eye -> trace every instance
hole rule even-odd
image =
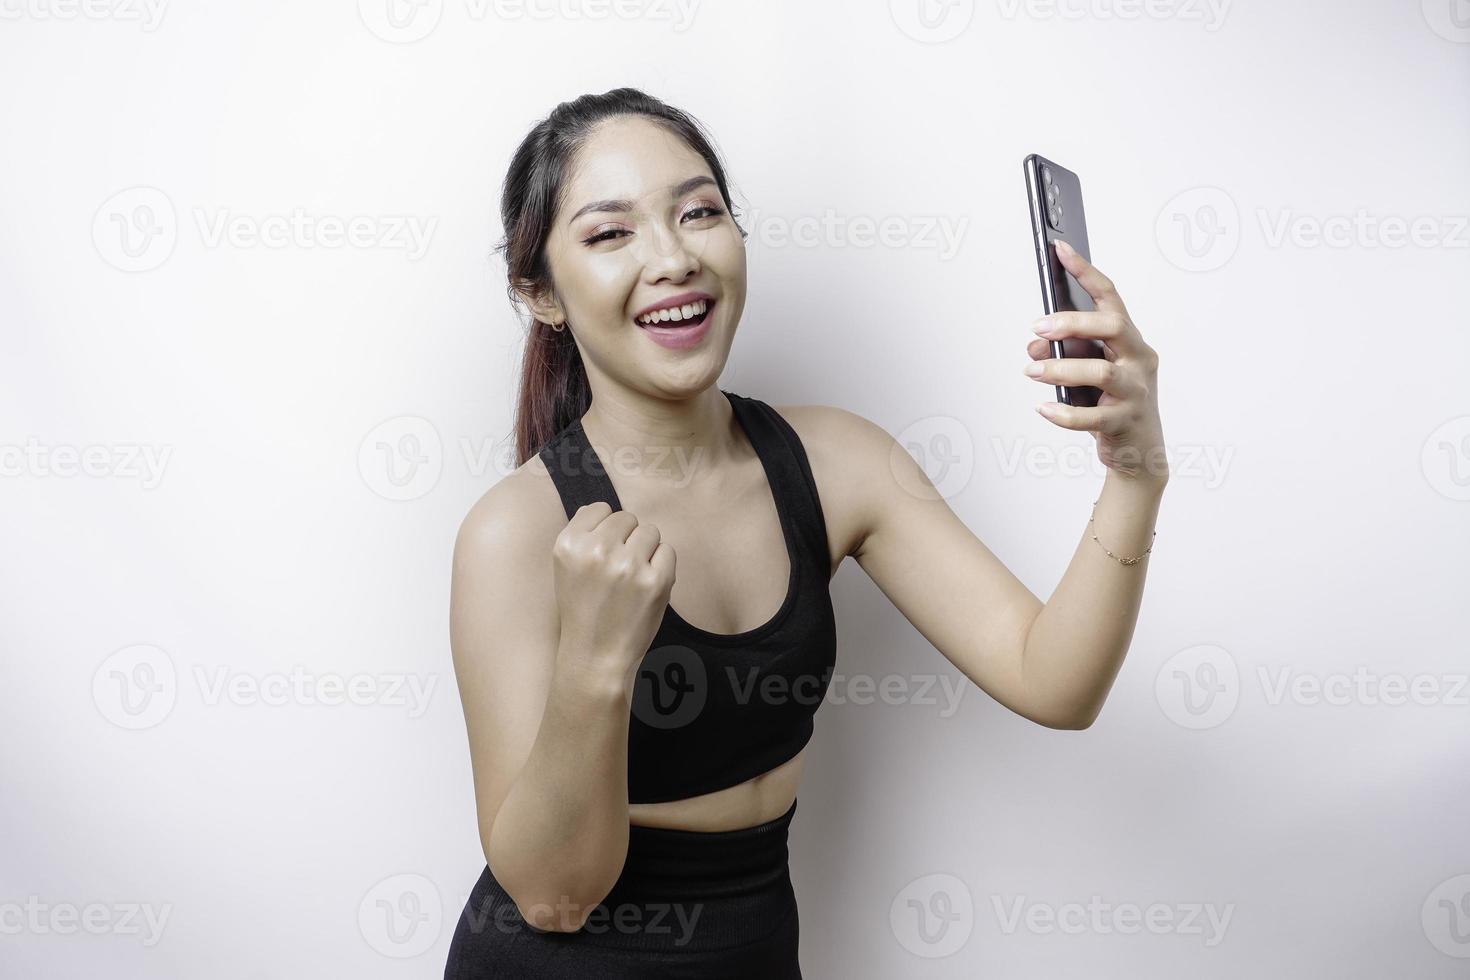
[[[622,234],[631,234],[625,229],[614,228],[598,232],[583,240],[584,244],[590,246]]]
[[[691,218],[696,219],[721,215],[724,213],[723,209],[711,205],[703,204],[690,209],[683,217],[687,219]]]

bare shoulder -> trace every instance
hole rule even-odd
[[[451,595],[451,633],[460,640],[456,649],[475,649],[491,630],[502,632],[519,629],[540,633],[557,629],[552,551],[556,537],[568,522],[563,505],[541,458],[533,456],[481,494],[462,519],[454,544]],[[502,614],[508,607],[517,610],[514,625],[507,622]]]
[[[464,558],[474,560],[485,548],[532,547],[544,543],[548,548],[567,520],[562,504],[542,459],[534,455],[485,491],[471,507],[461,522],[456,539],[457,562],[461,550]]]
[[[896,444],[891,435],[879,425],[856,413],[840,407],[824,405],[772,405],[796,432],[811,465],[836,559],[857,554],[871,524],[872,501],[866,491],[872,488],[874,477],[888,469],[891,450]]]

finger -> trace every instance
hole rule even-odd
[[[1062,239],[1057,239],[1055,245],[1057,254],[1063,266],[1078,282],[1090,296],[1099,310],[1113,310],[1126,313],[1126,308],[1112,281]]]
[[[1034,360],[1041,360],[1054,357],[1049,341],[1042,339],[1034,339],[1027,344],[1027,354]],[[1118,358],[1116,352],[1104,344],[1103,357],[1110,361],[1114,361]]]
[[[1086,338],[1099,340],[1118,357],[1138,357],[1148,349],[1141,334],[1124,311],[1061,311],[1047,315],[1034,322],[1033,330],[1045,339]]]
[[[1115,363],[1099,358],[1051,358],[1027,364],[1024,374],[1039,382],[1070,387],[1079,386],[1094,386],[1121,399],[1141,392],[1141,386],[1133,375],[1125,369],[1120,369]]]
[[[1121,430],[1126,410],[1115,406],[1083,407],[1066,405],[1058,402],[1046,402],[1038,406],[1038,412],[1057,425],[1075,431],[1090,431],[1100,433],[1114,433]]]

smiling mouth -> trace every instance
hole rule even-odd
[[[635,325],[644,329],[670,331],[701,326],[711,316],[717,301],[712,299],[703,301],[704,310],[689,317],[677,320],[670,319],[647,323],[634,319]]]

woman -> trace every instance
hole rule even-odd
[[[511,293],[535,317],[522,370],[515,471],[490,489],[465,518],[455,546],[450,635],[469,736],[484,868],[452,939],[445,978],[798,977],[798,917],[785,849],[807,742],[836,658],[836,629],[827,585],[843,557],[852,556],[912,623],[972,681],[1013,711],[1050,728],[1085,729],[1098,714],[1129,643],[1143,587],[1146,548],[1168,472],[1154,464],[1164,444],[1154,394],[1157,362],[1107,278],[1074,253],[1062,261],[1095,298],[1097,311],[1057,315],[1028,349],[1043,385],[1097,385],[1107,393],[1096,409],[1053,405],[1047,416],[1064,428],[1092,431],[1109,472],[1083,541],[1054,596],[1043,606],[954,515],[907,453],[881,428],[854,414],[827,406],[775,407],[717,387],[746,301],[745,233],[735,222],[722,164],[695,120],[642,92],[624,88],[562,104],[519,145],[505,182],[502,209]],[[1108,345],[1107,359],[1050,359],[1046,337],[1097,337]]]

